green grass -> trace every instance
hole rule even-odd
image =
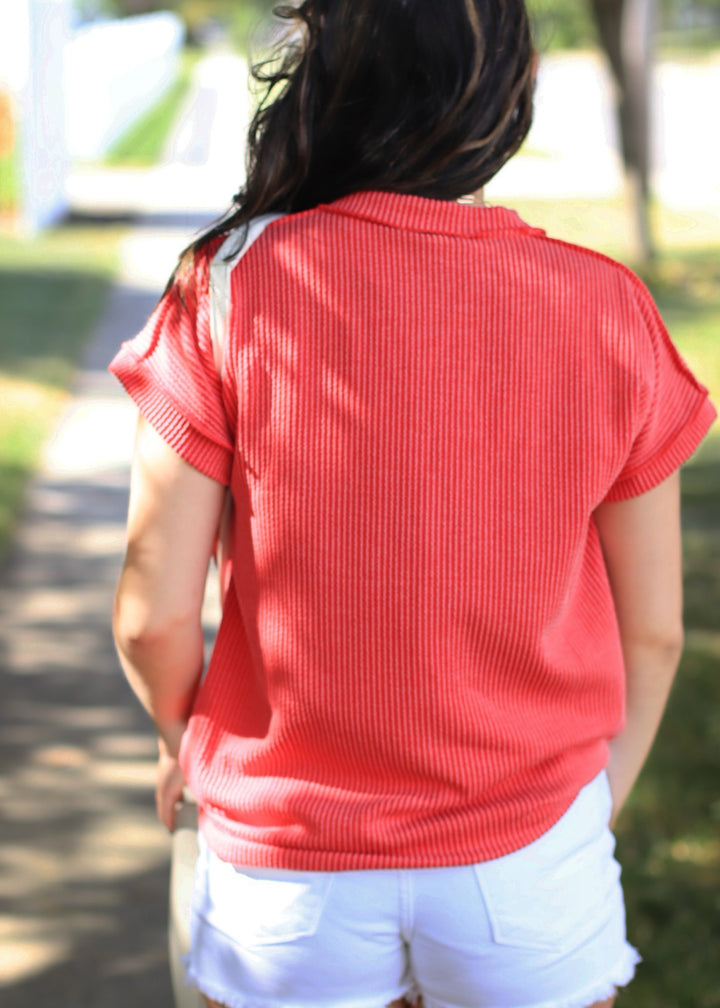
[[[176,123],[183,103],[188,93],[194,68],[200,55],[186,50],[183,54],[177,79],[170,86],[161,99],[138,120],[129,127],[112,146],[104,158],[104,163],[110,167],[150,167],[156,164],[161,158],[170,133]]]
[[[0,558],[4,555],[24,494],[27,481],[36,466],[43,445],[65,402],[81,351],[100,315],[115,266],[115,252],[119,235],[118,230],[62,227],[31,242],[0,235],[0,302],[3,306],[2,335],[0,346]]]

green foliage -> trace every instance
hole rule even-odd
[[[536,42],[541,52],[556,49],[569,49],[597,45],[597,36],[591,11],[589,0],[525,0],[535,28]],[[704,49],[720,46],[720,0],[661,0],[658,5],[660,14],[661,48],[686,49]],[[692,10],[715,13],[715,30],[707,26],[692,29],[686,25],[680,29],[682,17]]]
[[[119,9],[117,4],[112,0],[72,0],[71,4],[81,21],[90,21],[102,17],[114,17],[119,16]]]
[[[533,24],[536,44],[541,52],[556,49],[585,47],[595,44],[596,36],[588,3],[577,0],[527,0],[527,5]]]

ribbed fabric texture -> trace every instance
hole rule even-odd
[[[215,376],[207,322],[207,255],[199,258],[192,296],[169,292],[137,341],[125,345],[111,367],[172,446],[195,467],[232,486],[235,503],[232,576],[213,656],[184,740],[182,760],[208,842],[222,858],[238,863],[323,870],[457,864],[494,858],[530,842],[551,826],[607,761],[607,743],[624,724],[623,662],[612,600],[592,514],[598,503],[643,493],[669,475],[695,448],[715,417],[706,393],[681,362],[645,288],[630,271],[598,254],[549,239],[505,208],[481,208],[388,193],[363,193],[272,223],[233,270],[231,312],[221,382]]]

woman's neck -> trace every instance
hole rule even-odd
[[[480,206],[485,206],[484,195],[484,189],[480,189],[475,192],[461,197],[456,201],[459,203]]]

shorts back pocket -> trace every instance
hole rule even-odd
[[[280,871],[269,869],[231,866],[210,855],[208,861],[204,896],[201,888],[194,909],[209,925],[239,945],[247,947],[286,943],[311,936],[317,931],[333,880],[333,873]]]
[[[562,818],[545,834],[529,845],[506,856],[473,866],[486,909],[495,943],[532,950],[562,952],[578,947],[604,924],[622,905],[622,892],[619,882],[620,868],[613,856],[614,838],[607,827],[605,783],[597,779],[583,791],[594,791],[593,797],[599,804],[589,803],[590,794],[583,792]]]

